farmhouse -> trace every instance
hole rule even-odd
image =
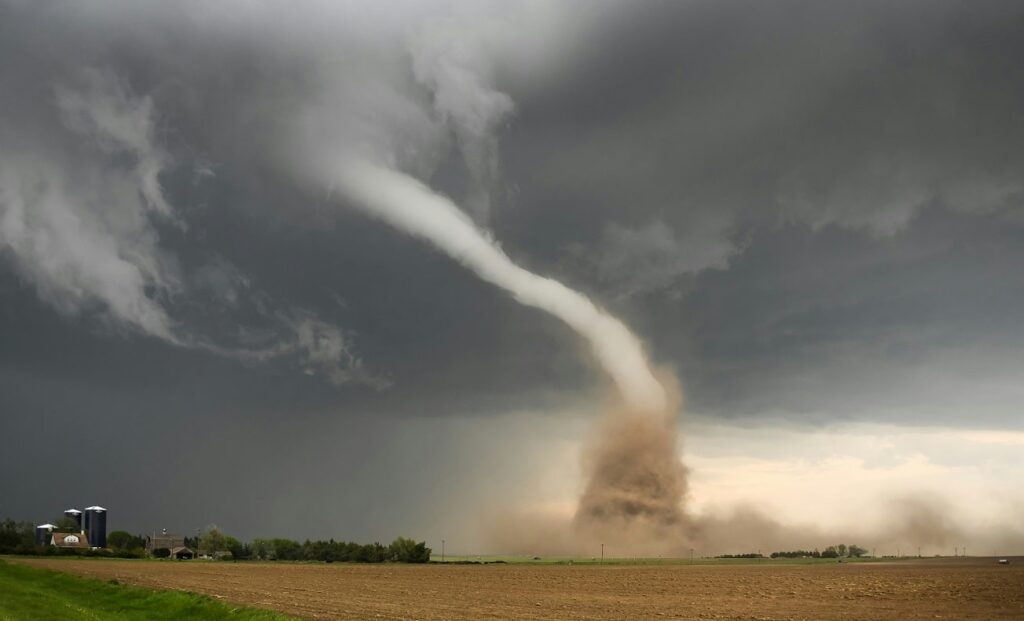
[[[52,534],[51,545],[62,548],[76,548],[87,549],[90,547],[86,533],[55,533]]]

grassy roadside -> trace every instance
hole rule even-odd
[[[0,560],[0,621],[87,619],[99,620],[178,619],[220,620],[220,619],[269,621],[291,619],[277,613],[223,603],[202,595],[178,591],[155,591],[14,564]]]

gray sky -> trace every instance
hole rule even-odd
[[[863,473],[888,468],[901,493],[956,475],[998,495],[1020,487],[1024,346],[1024,115],[1024,7],[1014,2],[881,2],[390,3],[156,2],[0,2],[0,306],[0,516],[47,521],[69,505],[100,504],[111,509],[110,528],[192,530],[214,522],[235,535],[387,539],[401,533],[425,540],[471,530],[485,508],[510,497],[569,503],[578,491],[579,447],[606,380],[578,337],[555,319],[518,303],[431,247],[355,210],[338,189],[312,181],[335,155],[357,153],[386,162],[450,196],[520,264],[584,292],[624,321],[645,342],[654,363],[675,369],[685,392],[683,459],[695,474],[690,503],[702,510],[744,501],[729,485],[754,480],[751,463],[861,465],[835,471],[833,481],[883,491]],[[1000,524],[1009,508],[979,502],[961,507],[965,525]],[[900,451],[879,454],[878,444],[898,436]],[[977,450],[950,451],[957,438],[979,442]],[[466,533],[466,547],[486,545]]]

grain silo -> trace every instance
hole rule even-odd
[[[106,509],[99,506],[92,506],[85,509],[84,520],[84,527],[90,543],[92,547],[101,548],[106,547]]]
[[[49,545],[52,535],[53,530],[57,526],[47,523],[45,524],[37,525],[35,528],[35,543],[40,546]]]
[[[72,508],[64,511],[64,515],[76,521],[76,527],[78,531],[83,531],[82,512],[76,509]]]

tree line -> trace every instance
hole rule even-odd
[[[184,544],[194,551],[241,560],[273,560],[374,563],[385,562],[420,563],[429,562],[432,550],[425,543],[399,536],[387,546],[377,542],[366,544],[331,539],[300,542],[285,538],[255,539],[247,543],[225,534],[216,528],[210,528],[199,536],[185,539]],[[17,554],[114,556],[123,558],[146,557],[146,537],[121,530],[110,532],[107,537],[107,548],[103,550],[86,550],[59,548],[50,545],[38,546],[35,540],[35,527],[34,523],[7,519],[0,523],[0,554]],[[57,532],[78,530],[75,521],[56,520]],[[166,548],[152,550],[155,557],[168,557],[172,551]]]
[[[761,553],[758,552],[756,553],[725,554],[717,556],[716,558],[725,559],[741,559],[760,558],[764,558]]]
[[[833,546],[829,546],[823,550],[816,549],[810,550],[775,551],[770,554],[770,558],[848,558],[853,557],[858,558],[867,555],[868,550],[857,545],[838,544]],[[741,559],[766,558],[759,552],[731,554],[720,555],[714,558],[727,559]]]
[[[234,560],[275,560],[376,563],[381,562],[428,563],[432,550],[423,542],[416,542],[410,538],[398,537],[387,546],[377,542],[366,544],[346,541],[324,540],[306,540],[301,543],[295,540],[283,538],[264,539],[258,538],[246,543],[223,533],[214,528],[209,530],[199,538],[198,549],[208,553],[228,552]]]
[[[840,544],[831,546],[822,551],[815,549],[812,551],[804,550],[800,550],[773,552],[770,558],[801,558],[805,557],[814,558],[858,558],[867,555],[868,550],[855,544],[848,545],[844,544]]]

